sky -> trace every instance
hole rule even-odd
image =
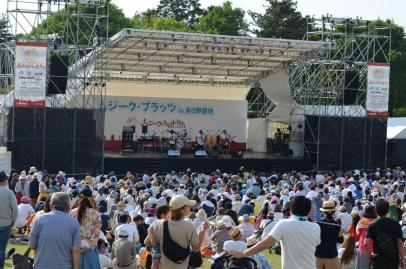
[[[318,18],[328,13],[338,18],[347,17],[355,18],[358,16],[366,20],[373,20],[378,18],[385,19],[393,19],[398,24],[406,28],[406,0],[296,0],[298,4],[298,10],[304,15],[309,15]],[[149,8],[154,8],[159,2],[159,0],[112,0],[112,2],[122,8],[127,17],[132,17],[137,11],[142,12]],[[264,12],[264,5],[268,2],[265,0],[231,0],[234,6],[253,11],[260,12]],[[214,5],[218,5],[224,2],[224,0],[199,0],[203,7]],[[6,12],[6,8],[7,0],[0,0],[0,14]]]

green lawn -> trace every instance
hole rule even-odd
[[[267,250],[263,253],[268,257],[271,262],[273,269],[280,269],[280,256],[275,254],[269,254]],[[8,246],[7,250],[13,247],[16,248],[16,253],[18,253],[22,254],[26,251],[27,247],[27,245],[15,244],[9,243]],[[12,266],[12,261],[11,259],[7,259],[5,263],[5,269],[10,269]],[[210,269],[210,267],[211,263],[206,260],[205,259],[203,264],[202,269]]]

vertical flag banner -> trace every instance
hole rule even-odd
[[[367,100],[366,104],[367,116],[372,117],[388,117],[389,91],[389,85],[390,65],[381,63],[368,63]]]
[[[44,108],[45,106],[46,83],[47,65],[47,54],[48,44],[24,43],[17,42],[16,46],[15,67],[15,89],[14,106],[21,108]]]

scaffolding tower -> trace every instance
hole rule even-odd
[[[382,26],[378,23],[358,18],[354,19],[348,18],[336,18],[328,15],[318,19],[308,18],[308,30],[305,36],[304,40],[315,40],[333,42],[333,48],[330,52],[310,60],[298,61],[292,64],[289,69],[289,78],[292,96],[296,102],[291,112],[292,132],[294,137],[300,140],[304,141],[304,133],[302,129],[306,124],[306,115],[338,117],[355,117],[366,118],[365,108],[367,95],[367,83],[368,63],[390,63],[391,39],[391,28]],[[351,104],[345,104],[344,97],[347,86],[345,82],[345,76],[348,71],[356,73],[359,80],[355,101]],[[313,137],[314,149],[318,149],[319,141],[316,133]],[[306,158],[313,153],[311,149],[304,147],[303,154]]]
[[[8,142],[13,142],[14,138],[15,122],[10,125],[7,114],[15,112],[14,106],[15,54],[17,42],[28,42],[48,45],[47,64],[47,84],[46,107],[44,111],[44,122],[46,117],[52,117],[52,113],[46,113],[45,111],[52,108],[66,111],[79,110],[93,110],[103,116],[105,108],[106,84],[106,71],[107,61],[103,53],[108,46],[109,28],[109,0],[76,0],[72,1],[64,0],[7,0],[7,12],[4,19],[8,24],[7,28],[8,34],[6,38],[0,39],[0,68],[1,72],[0,81],[1,92],[4,97],[1,101],[2,113],[0,123],[1,128],[0,143],[4,145]],[[56,63],[63,64],[68,71],[66,75],[55,75],[66,78],[67,84],[62,86],[52,81],[50,75],[51,59],[59,59]],[[102,140],[104,129],[104,117],[100,116],[96,121],[96,133]],[[53,84],[54,91],[51,95],[48,91],[50,84]],[[82,119],[75,117],[76,122]],[[44,123],[44,139],[46,127]],[[6,126],[13,126],[11,130]]]

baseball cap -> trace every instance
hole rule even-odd
[[[186,196],[182,195],[174,195],[176,196],[172,197],[169,203],[170,208],[173,210],[175,210],[181,208],[185,206],[194,206],[196,203],[197,202],[193,200],[189,200]]]

